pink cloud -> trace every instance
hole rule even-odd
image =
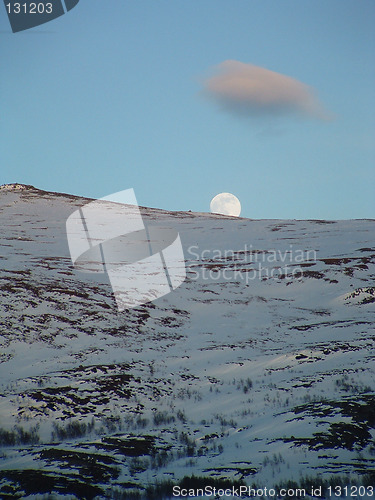
[[[315,96],[313,90],[305,84],[288,76],[277,73],[261,67],[233,60],[226,60],[214,68],[213,75],[204,81],[204,94],[218,102],[226,110],[245,116],[290,114],[291,113],[327,120],[332,118]]]

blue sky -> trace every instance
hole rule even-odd
[[[219,192],[232,192],[241,200],[243,216],[253,218],[311,218],[342,219],[375,217],[375,28],[375,3],[371,0],[268,0],[205,0],[201,2],[186,0],[81,0],[77,6],[61,18],[31,30],[12,34],[4,8],[0,9],[1,104],[0,119],[1,162],[0,183],[20,182],[40,188],[97,198],[123,189],[134,188],[139,204],[171,210],[209,211],[210,200]],[[290,77],[311,87],[333,120],[324,120],[288,113],[241,116],[226,109],[203,93],[203,85],[212,68],[228,60],[248,63]]]

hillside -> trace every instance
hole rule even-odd
[[[164,483],[165,493],[186,476],[202,476],[201,484],[225,485],[227,479],[262,488],[279,488],[290,479],[296,485],[313,484],[371,485],[375,484],[375,220],[326,221],[322,220],[256,220],[141,208],[144,222],[179,232],[186,260],[187,280],[172,293],[134,309],[119,312],[106,274],[83,273],[72,267],[65,229],[66,218],[89,200],[69,195],[41,191],[31,186],[9,185],[0,187],[0,498],[40,498],[52,492],[54,498],[163,498],[162,490],[145,493],[146,487]]]

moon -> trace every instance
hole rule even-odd
[[[213,213],[238,217],[241,212],[241,204],[238,198],[234,195],[230,193],[220,193],[213,198],[210,203],[210,211]]]

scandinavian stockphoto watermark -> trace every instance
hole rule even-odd
[[[179,233],[168,225],[161,226],[159,219],[147,216],[144,209],[138,205],[133,189],[128,189],[85,204],[70,215],[66,222],[66,229],[70,253],[73,265],[78,271],[92,273],[102,273],[107,275],[113,291],[119,311],[132,308],[155,300],[168,294],[180,286],[188,276],[190,280],[221,281],[243,281],[247,284],[255,280],[282,279],[286,281],[300,279],[304,274],[303,267],[315,264],[317,260],[316,250],[304,250],[290,245],[282,249],[256,249],[251,243],[237,250],[204,248],[192,244],[185,250],[186,261]]]
[[[107,273],[119,311],[136,307],[166,295],[181,285],[186,277],[185,261],[179,233],[167,227],[163,227],[150,217],[142,217],[142,209],[138,205],[133,189],[128,189],[85,204],[70,215],[66,222],[66,231],[72,262],[77,270],[90,273]]]
[[[202,248],[197,245],[189,246],[186,253],[188,277],[193,280],[218,281],[243,281],[247,284],[252,281],[257,280],[280,279],[288,281],[302,278],[304,274],[304,267],[317,263],[317,252],[313,249],[306,250],[297,248],[290,244],[287,248],[262,250],[256,248],[251,244],[245,244],[243,248],[234,250],[228,249],[212,249]]]

